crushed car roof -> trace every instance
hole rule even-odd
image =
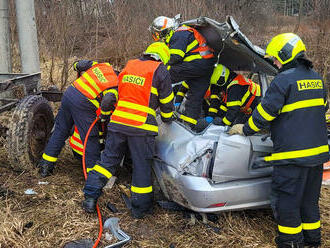
[[[231,16],[228,16],[226,22],[220,23],[207,17],[202,17],[182,22],[182,23],[196,28],[205,38],[209,46],[214,49],[219,56],[219,63],[223,64],[229,68],[236,71],[242,71],[263,72],[270,75],[276,75],[277,71],[276,67],[269,60],[264,58],[265,51],[261,48],[252,44],[252,42],[239,30],[239,26]]]

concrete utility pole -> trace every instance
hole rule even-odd
[[[0,73],[11,73],[11,59],[10,38],[9,23],[8,16],[9,18],[8,4],[8,0],[0,0]]]
[[[16,12],[19,42],[21,63],[22,67],[22,73],[32,73],[39,72],[40,70],[39,51],[38,47],[37,30],[35,20],[35,15],[34,0],[16,0]]]

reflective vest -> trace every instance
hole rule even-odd
[[[75,126],[73,135],[70,137],[69,142],[70,145],[72,149],[76,152],[81,155],[83,155],[83,143],[81,139],[80,135],[76,126]]]
[[[118,94],[118,101],[117,106],[111,117],[111,122],[117,123],[130,126],[142,126],[146,122],[148,114],[156,115],[155,110],[149,107],[149,103],[153,77],[154,73],[161,63],[154,61],[143,61],[137,59],[129,61],[123,70],[119,75]]]
[[[69,143],[72,149],[76,152],[81,155],[83,155],[83,151],[84,145],[82,140],[81,139],[79,132],[76,125],[75,127],[74,125],[74,131],[72,135],[69,140]],[[96,115],[99,116],[101,112],[101,108],[98,108],[96,111]]]
[[[227,103],[228,89],[232,86],[236,84],[243,85],[241,86],[249,85],[247,94],[245,94],[241,100],[242,105],[240,110],[245,113],[250,115],[252,111],[250,107],[254,100],[256,96],[261,96],[261,90],[259,85],[255,83],[251,80],[246,78],[242,75],[238,74],[230,83],[227,87],[227,89],[223,99],[224,102]],[[247,98],[251,95],[250,99],[246,102]]]
[[[204,37],[195,29],[191,27],[184,25],[180,27],[175,31],[190,31],[194,33],[194,36],[198,43],[199,47],[193,50],[186,52],[199,52],[202,58],[207,59],[212,58],[214,57],[213,50],[208,46]]]
[[[101,63],[93,66],[84,73],[78,79],[73,82],[74,87],[76,88],[84,95],[89,99],[96,99],[102,91],[115,86],[118,84],[118,78],[114,71],[109,63]]]

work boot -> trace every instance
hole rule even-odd
[[[145,217],[146,215],[150,215],[154,213],[153,212],[152,208],[148,209],[149,210],[141,211],[140,209],[136,208],[133,207],[131,211],[131,214],[133,218],[137,219],[141,219]]]
[[[305,240],[304,245],[304,247],[307,248],[317,248],[321,246],[321,242],[306,242]]]
[[[86,197],[84,201],[82,203],[82,208],[88,213],[92,213],[96,212],[96,206],[97,200],[93,198]]]
[[[304,243],[288,242],[283,243],[277,244],[277,248],[304,248]]]
[[[54,165],[50,164],[40,164],[39,167],[40,167],[39,172],[40,176],[44,178],[44,177],[48,177],[48,176],[52,175],[54,169]]]

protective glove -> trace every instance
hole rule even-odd
[[[224,126],[227,125],[223,123],[221,118],[219,117],[215,117],[213,121],[214,126],[215,125]]]
[[[237,125],[233,125],[228,132],[229,135],[232,135],[237,134],[245,136],[243,132],[243,130],[244,124],[235,124]]]
[[[174,103],[175,110],[178,111],[180,107],[181,103],[179,102],[175,102],[177,103]]]
[[[206,116],[208,117],[205,117],[206,122],[211,123],[212,123],[214,118],[210,116]]]
[[[99,115],[100,121],[101,122],[103,122],[104,123],[108,121],[110,117],[110,115],[105,115],[101,114]]]

